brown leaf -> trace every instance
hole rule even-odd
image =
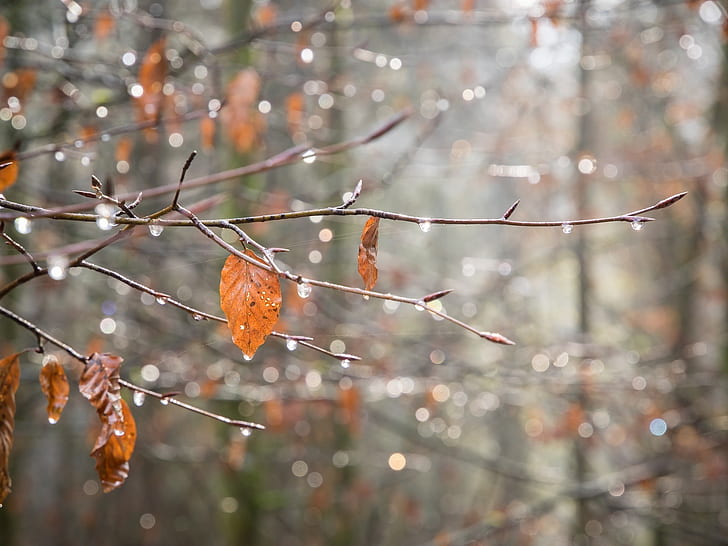
[[[281,305],[281,293],[279,280],[276,274],[246,261],[231,254],[227,259],[221,272],[220,289],[220,297],[221,307],[227,318],[233,341],[243,352],[246,358],[251,358],[273,328],[278,319]],[[246,250],[245,255],[260,260],[252,251]]]
[[[203,150],[208,151],[212,150],[214,147],[214,143],[216,128],[216,123],[215,119],[205,116],[200,119],[199,127],[201,146]]]
[[[253,68],[246,68],[238,73],[228,85],[226,91],[226,105],[221,114],[222,120],[229,138],[238,152],[245,152],[251,150],[258,141],[258,137],[265,127],[265,120],[257,108],[257,101],[261,86],[261,78]]]
[[[143,89],[143,94],[136,99],[137,111],[137,118],[141,121],[148,121],[157,119],[164,97],[162,90],[167,71],[167,66],[165,56],[166,41],[164,36],[152,44],[147,51],[141,64],[138,76],[138,80]]]
[[[122,430],[123,418],[121,411],[121,400],[119,380],[119,369],[123,359],[118,356],[107,353],[93,353],[90,358],[79,380],[79,389],[82,395],[89,400],[92,405],[97,411],[102,422],[111,425],[108,434]]]
[[[97,15],[94,26],[94,36],[96,40],[101,41],[105,40],[113,31],[115,27],[115,18],[107,11],[102,11]]]
[[[56,357],[50,356],[41,369],[39,379],[42,392],[46,395],[48,401],[47,408],[48,419],[51,424],[55,424],[59,419],[68,399],[70,390],[64,369]]]
[[[96,460],[96,469],[104,492],[109,492],[123,484],[129,474],[129,462],[134,450],[137,432],[134,418],[125,400],[121,399],[119,401],[121,420],[121,427],[117,427],[104,420],[103,416],[99,413],[103,425],[91,454]]]
[[[0,192],[13,185],[17,179],[19,167],[19,163],[16,159],[16,152],[13,150],[9,150],[0,154]]]
[[[362,232],[358,256],[358,271],[364,281],[366,290],[371,290],[377,281],[378,273],[376,262],[378,247],[378,230],[380,218],[376,217],[370,217],[367,221]]]
[[[19,352],[0,360],[0,506],[11,490],[11,481],[8,470],[9,457],[13,441],[14,425],[14,419],[16,407],[15,400],[15,393],[18,388],[20,380]]]
[[[289,95],[286,99],[286,115],[288,131],[292,137],[301,131],[302,125],[304,119],[305,101],[304,95],[298,91]]]

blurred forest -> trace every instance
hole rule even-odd
[[[194,545],[728,545],[728,423],[727,268],[728,19],[718,0],[340,0],[335,2],[280,0],[0,0],[0,147],[20,165],[16,183],[3,190],[3,201],[48,208],[71,206],[96,218],[89,222],[19,216],[16,210],[0,209],[5,234],[23,246],[49,272],[3,293],[0,304],[81,353],[108,352],[124,357],[121,378],[224,416],[261,423],[267,430],[252,433],[123,389],[137,424],[137,442],[126,484],[104,495],[90,456],[99,420],[75,387],[83,365],[49,342],[43,347],[62,362],[71,380],[70,400],[58,424],[49,424],[37,378],[45,355],[23,353],[10,471],[14,487],[0,511],[0,545]],[[233,218],[340,206],[363,180],[356,205],[426,218],[498,218],[518,199],[512,220],[557,221],[556,226],[448,225],[381,220],[376,290],[412,298],[454,288],[436,307],[480,330],[500,332],[517,345],[496,345],[412,305],[284,281],[278,332],[313,338],[317,351],[292,338],[270,337],[249,362],[232,342],[227,327],[89,268],[68,267],[68,261],[117,231],[113,208],[71,190],[88,190],[95,174],[107,195],[143,196],[135,211],[141,217],[169,205],[185,161],[197,149],[179,199],[201,219]],[[91,261],[202,312],[220,316],[218,288],[226,252],[193,227],[149,225],[98,252]],[[361,288],[356,256],[366,216],[306,216],[239,226],[266,247],[285,247],[277,263],[301,276]],[[689,195],[671,207],[649,213],[656,221],[573,225],[576,219],[627,214],[683,191]],[[0,357],[37,345],[36,336],[7,317],[0,319]],[[26,256],[8,244],[0,257],[2,286],[32,271]],[[216,229],[216,233],[235,246],[234,232]]]

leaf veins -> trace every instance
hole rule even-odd
[[[42,392],[46,396],[48,401],[47,408],[48,419],[51,424],[55,424],[59,419],[69,397],[70,388],[63,367],[55,357],[51,357],[41,369],[39,379]]]
[[[378,231],[380,218],[376,217],[370,217],[367,221],[362,232],[358,256],[358,271],[364,282],[366,290],[371,290],[376,283],[378,276],[378,270],[376,266],[376,261],[378,249]]]
[[[123,429],[123,416],[121,412],[121,400],[119,380],[119,371],[123,358],[107,353],[93,353],[89,358],[88,363],[79,380],[79,390],[84,397],[88,399],[92,406],[96,409],[102,423],[107,423],[112,427],[105,431],[102,427],[102,434],[110,435],[113,431],[117,432]]]
[[[20,380],[19,354],[15,354],[0,360],[0,505],[11,491],[11,481],[8,469],[9,457],[13,441],[14,425],[14,418],[16,409],[15,396]]]
[[[264,342],[278,320],[281,303],[281,293],[279,280],[276,274],[233,255],[229,255],[221,272],[219,292],[221,307],[227,318],[233,341],[243,352],[250,359]],[[260,260],[252,251],[246,249],[245,254],[255,259]]]
[[[121,427],[112,429],[115,433],[111,434],[112,426],[99,415],[102,421],[102,428],[91,454],[96,460],[96,469],[104,492],[109,492],[123,484],[129,473],[129,461],[133,453],[137,434],[135,421],[125,400],[119,400],[121,419]]]

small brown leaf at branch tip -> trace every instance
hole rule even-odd
[[[446,289],[428,295],[421,299],[426,303],[431,302],[441,298],[453,292],[455,289]]]
[[[227,319],[233,341],[242,351],[246,359],[250,359],[272,331],[279,317],[282,298],[278,276],[274,273],[231,254],[227,259],[221,272],[219,289],[221,307]],[[250,250],[246,250],[245,255],[262,262],[261,258]]]
[[[520,200],[517,200],[511,205],[503,215],[503,219],[508,219],[513,213],[516,209],[520,203]]]
[[[47,412],[49,423],[54,424],[59,420],[62,412],[68,400],[70,389],[64,369],[56,357],[49,355],[39,373],[39,378],[41,389],[48,401],[47,408]]]
[[[499,333],[485,332],[480,332],[480,337],[492,342],[505,345],[515,345],[516,343],[508,338]]]
[[[0,359],[0,505],[11,491],[11,480],[9,474],[9,457],[13,442],[14,432],[14,421],[16,408],[15,395],[20,383],[19,353]]]
[[[119,406],[122,419],[120,428],[114,428],[113,433],[109,432],[109,424],[102,419],[102,429],[91,454],[96,460],[96,469],[104,492],[110,492],[124,483],[129,473],[129,461],[133,453],[137,434],[135,421],[125,400],[119,399]]]
[[[364,282],[365,290],[371,290],[376,283],[378,276],[378,270],[376,266],[376,261],[378,249],[378,230],[380,217],[370,217],[367,221],[362,232],[358,255],[358,271]]]
[[[674,195],[660,201],[654,206],[654,209],[659,209],[664,208],[670,206],[678,201],[687,195],[689,192],[685,191]]]
[[[0,171],[0,191],[3,191],[14,184],[17,179],[19,167],[19,163],[16,159],[16,152],[14,149],[3,152],[0,156],[0,164],[3,164],[3,168]]]

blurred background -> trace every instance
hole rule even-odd
[[[268,430],[246,437],[234,428],[150,399],[132,405],[139,433],[128,482],[112,493],[102,494],[90,453],[99,420],[74,386],[61,422],[49,426],[37,378],[42,355],[24,354],[10,469],[14,488],[0,512],[0,542],[6,546],[48,544],[370,545],[711,545],[728,543],[728,436],[726,275],[728,86],[725,11],[720,2],[655,0],[269,1],[30,0],[0,3],[0,150],[18,150],[20,178],[4,195],[13,201],[46,207],[86,203],[72,189],[88,190],[92,173],[119,195],[175,183],[190,151],[199,150],[188,179],[258,162],[296,145],[321,147],[365,136],[408,108],[414,112],[405,122],[368,144],[182,192],[182,202],[204,218],[237,217],[337,205],[363,179],[358,205],[427,217],[499,217],[518,198],[514,219],[564,221],[564,227],[443,226],[381,221],[377,289],[413,298],[451,287],[442,309],[479,329],[502,332],[518,345],[500,347],[409,306],[316,288],[304,299],[286,282],[278,331],[314,337],[316,345],[362,357],[348,367],[324,354],[273,337],[247,362],[222,324],[202,320],[93,271],[63,268],[64,259],[116,229],[112,225],[37,219],[5,226],[7,232],[59,272],[14,289],[1,303],[85,354],[99,350],[123,356],[122,377],[227,416],[264,423]],[[135,237],[102,250],[93,260],[207,313],[219,314],[218,275],[227,254],[194,229],[168,227],[160,233],[137,228]],[[313,217],[249,225],[247,232],[265,246],[289,248],[280,263],[306,277],[361,287],[355,261],[364,217]],[[568,220],[628,213],[682,191],[689,195],[648,224],[568,225]],[[34,336],[3,319],[2,355],[35,345]],[[29,270],[9,246],[0,258],[3,285]],[[170,193],[143,199],[136,212],[146,215],[170,203]],[[50,346],[75,381],[79,364]]]

